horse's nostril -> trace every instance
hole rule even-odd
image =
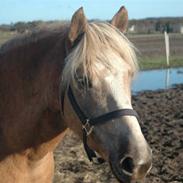
[[[133,159],[130,157],[124,157],[120,162],[120,168],[122,169],[123,173],[127,174],[131,176],[133,173],[134,166]]]

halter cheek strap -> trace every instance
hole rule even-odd
[[[69,85],[68,92],[68,97],[71,104],[75,112],[80,120],[82,124],[83,140],[83,144],[87,155],[90,161],[92,161],[99,164],[103,163],[104,161],[103,159],[98,157],[95,151],[90,148],[87,143],[87,138],[92,132],[94,128],[94,126],[104,123],[109,122],[110,120],[124,116],[133,116],[137,118],[137,120],[139,119],[138,115],[135,110],[131,109],[121,109],[106,113],[106,114],[96,117],[92,118],[88,118],[81,109],[76,100],[72,91],[71,87]]]

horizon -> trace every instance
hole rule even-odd
[[[46,20],[42,20],[36,19],[38,20],[33,20],[23,21],[21,20],[16,22],[4,23],[0,23],[0,25],[9,25],[13,24],[12,25],[20,22],[27,23],[39,21],[46,22],[62,21],[67,21],[65,22],[69,21],[67,22],[71,21],[71,19],[59,20],[60,19]],[[135,19],[136,18],[130,19],[128,20],[131,21],[135,20],[139,21],[141,20],[156,19],[183,19],[183,16],[176,16],[178,17],[174,16],[176,17],[172,16],[169,16],[165,17],[150,17]],[[97,19],[87,19],[90,20],[94,20],[109,21],[104,19],[99,19],[95,18]]]
[[[102,0],[99,2],[96,0],[72,0],[72,2],[68,2],[67,0],[32,0],[28,1],[20,0],[6,0],[1,3],[0,10],[0,24],[9,24],[19,22],[25,22],[40,21],[38,20],[45,21],[54,21],[59,20],[63,21],[65,20],[69,21],[74,13],[79,7],[83,6],[85,14],[88,19],[110,20],[123,4],[128,11],[130,20],[136,19],[137,20],[141,19],[160,18],[179,18],[183,17],[183,10],[182,12],[183,2],[180,0],[147,0],[130,0],[123,0],[123,2],[120,0],[112,1]],[[6,14],[10,11],[11,13]]]

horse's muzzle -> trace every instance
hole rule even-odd
[[[125,156],[120,160],[116,160],[110,159],[110,165],[113,173],[116,177],[120,183],[132,183],[135,181],[143,179],[150,170],[152,165],[152,154],[150,148],[149,149],[149,157],[143,160],[139,160],[137,161],[134,156],[134,158],[129,156]]]

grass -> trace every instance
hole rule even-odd
[[[5,31],[0,31],[0,46],[8,40],[14,37],[16,34],[15,32]]]
[[[161,57],[157,58],[156,57],[152,58],[141,58],[139,61],[140,69],[143,70],[159,69],[169,68],[168,67],[166,62],[166,58]],[[170,57],[170,63],[169,67],[183,67],[183,57]]]

